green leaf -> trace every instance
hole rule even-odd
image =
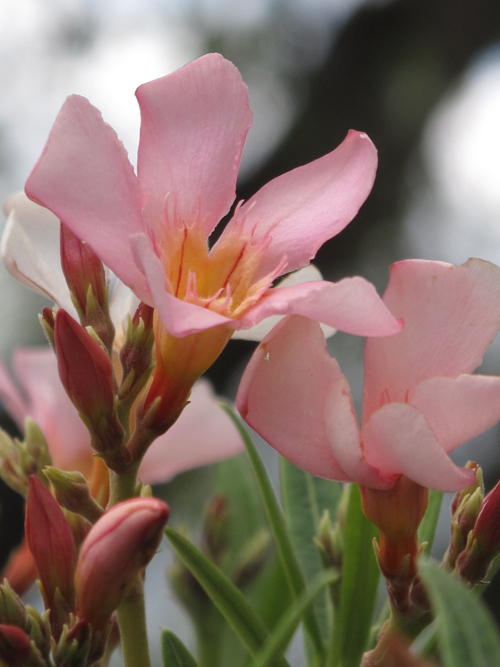
[[[169,630],[163,630],[161,637],[162,655],[164,667],[197,667],[196,661],[188,650],[177,636]]]
[[[295,554],[289,532],[264,465],[245,427],[229,405],[223,403],[222,407],[231,418],[238,429],[248,453],[271,527],[292,594],[296,598],[301,594],[305,587],[305,581],[297,558]],[[317,656],[321,660],[324,653],[324,647],[319,625],[313,610],[307,609],[303,616],[304,627],[310,638]]]
[[[437,628],[438,642],[444,667],[500,667],[500,638],[494,622],[485,606],[471,591],[440,568],[436,563],[421,560],[419,568],[420,573],[423,578],[437,618]]]
[[[227,508],[229,515],[229,544],[230,552],[225,564],[228,571],[241,556],[241,552],[249,542],[263,527],[267,527],[266,519],[259,492],[257,488],[253,474],[246,455],[242,454],[218,463],[215,467],[215,492],[227,498]]]
[[[427,509],[418,531],[418,536],[419,544],[426,542],[428,543],[425,549],[424,554],[428,556],[430,553],[434,539],[443,497],[443,492],[434,490],[429,490],[429,499]]]
[[[253,657],[259,652],[267,639],[269,633],[264,623],[248,604],[242,594],[222,572],[192,544],[172,528],[166,526],[165,533],[180,559],[194,576]],[[288,667],[288,662],[281,657],[275,660],[274,665],[281,667]]]
[[[373,540],[378,534],[376,527],[365,517],[362,511],[361,495],[358,486],[353,483],[350,492],[346,523],[345,543],[339,608],[336,614],[332,650],[333,664],[345,667],[359,667],[368,639],[375,603],[380,572],[376,560],[373,548]]]
[[[268,667],[277,652],[286,648],[287,644],[295,631],[300,621],[305,609],[312,603],[314,599],[323,588],[337,580],[339,576],[338,572],[331,570],[327,570],[322,572],[315,578],[310,586],[299,596],[285,613],[272,634],[268,639],[264,647],[255,660],[252,667]]]
[[[342,493],[342,484],[313,476],[301,470],[285,459],[280,456],[280,476],[283,507],[287,520],[293,545],[306,579],[308,583],[324,570],[318,550],[313,541],[318,532],[319,524],[325,509],[329,510],[332,520],[335,520],[336,509]],[[314,607],[320,626],[323,638],[328,640],[330,631],[329,622],[331,615],[329,595],[325,592],[315,600]]]

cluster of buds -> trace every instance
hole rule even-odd
[[[80,323],[63,309],[45,309],[40,319],[44,331],[56,354],[60,379],[69,397],[77,409],[90,434],[92,447],[111,470],[121,473],[140,460],[147,448],[160,431],[144,426],[143,422],[152,416],[142,409],[144,401],[139,401],[135,416],[131,417],[131,411],[141,392],[147,394],[145,387],[155,367],[153,360],[154,335],[153,330],[153,309],[142,302],[129,320],[124,342],[116,339],[115,329],[110,316],[107,279],[103,264],[91,248],[72,233],[65,225],[61,224],[60,246],[62,267]],[[129,438],[132,425],[135,429],[134,438]]]
[[[31,476],[29,486],[26,519],[26,537],[35,561],[45,608],[43,617],[27,610],[6,582],[0,589],[0,660],[5,667],[59,665],[70,665],[74,667],[87,667],[95,663],[104,653],[111,629],[113,613],[122,602],[157,550],[169,513],[167,505],[160,500],[149,497],[139,497],[117,504],[101,516],[92,526],[88,522],[88,530],[79,548],[70,522],[51,493],[36,477]]]
[[[462,581],[471,586],[484,582],[493,560],[500,552],[500,481],[485,497],[481,469],[474,463],[469,463],[468,467],[476,471],[476,483],[456,495],[452,505],[452,525],[450,546],[445,556],[444,565],[453,572]]]
[[[24,419],[24,439],[12,438],[0,429],[0,477],[13,489],[26,498],[28,491],[28,481],[31,475],[36,475],[43,480],[43,471],[45,467],[51,464],[51,458],[46,441],[39,427],[29,416]]]

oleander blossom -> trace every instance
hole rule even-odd
[[[271,181],[246,203],[237,205],[232,219],[211,249],[207,244],[208,236],[233,205],[237,173],[245,138],[252,121],[247,89],[237,69],[219,54],[209,54],[192,62],[172,74],[140,86],[136,93],[142,116],[137,177],[122,145],[94,107],[84,97],[70,96],[59,113],[47,143],[25,186],[27,195],[53,212],[83,241],[87,242],[104,262],[142,301],[154,307],[165,331],[178,339],[217,328],[215,335],[204,337],[203,348],[207,358],[200,361],[192,375],[198,375],[213,361],[235,329],[248,329],[270,315],[297,313],[350,332],[365,335],[390,335],[400,328],[380,300],[371,284],[357,277],[334,283],[316,281],[269,290],[276,277],[307,265],[320,246],[350,223],[371,190],[376,170],[376,150],[366,134],[352,131],[336,150],[315,161]]]
[[[393,315],[405,321],[402,332],[396,336],[368,339],[365,348],[365,377],[361,430],[354,411],[349,385],[337,362],[328,355],[324,337],[316,323],[302,317],[292,316],[279,323],[264,339],[247,367],[238,392],[237,405],[245,420],[275,448],[296,465],[313,474],[341,481],[351,480],[375,489],[389,489],[403,475],[424,487],[447,491],[461,490],[474,481],[474,472],[457,467],[447,455],[457,447],[495,424],[500,418],[500,377],[471,374],[482,362],[482,356],[500,328],[500,268],[481,260],[473,259],[458,267],[440,262],[413,260],[402,261],[392,266],[390,281],[383,300]]]

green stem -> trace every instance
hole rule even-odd
[[[120,605],[117,610],[118,623],[120,630],[121,641],[125,667],[151,667],[151,662],[149,654],[146,621],[143,583],[137,576],[137,580],[132,590]]]
[[[110,497],[108,507],[111,507],[122,501],[127,500],[134,497],[137,481],[137,475],[140,461],[131,466],[128,470],[122,473],[117,473],[111,470],[109,471],[110,487]]]

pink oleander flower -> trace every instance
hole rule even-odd
[[[265,185],[250,201],[236,207],[233,217],[212,249],[207,246],[208,236],[233,205],[237,173],[244,141],[252,120],[247,89],[235,67],[218,54],[209,54],[162,78],[140,86],[136,93],[142,116],[137,177],[117,136],[85,98],[71,95],[63,105],[45,147],[26,183],[27,195],[53,212],[83,241],[89,244],[100,258],[140,299],[156,309],[157,381],[146,407],[160,394],[167,404],[174,394],[181,403],[191,384],[216,358],[235,329],[247,329],[271,315],[297,313],[320,321],[330,326],[363,335],[390,335],[401,328],[380,301],[372,285],[358,276],[335,283],[317,281],[271,290],[272,281],[283,274],[305,266],[324,242],[337,234],[352,220],[372,188],[377,163],[376,150],[366,134],[352,131],[336,150]]]
[[[459,267],[439,262],[408,260],[392,265],[390,281],[383,300],[394,316],[404,321],[403,331],[396,336],[367,339],[365,351],[365,376],[362,425],[358,426],[348,383],[337,362],[327,354],[324,336],[315,322],[301,317],[286,318],[263,340],[246,369],[238,392],[237,405],[245,420],[275,448],[296,465],[316,475],[342,481],[351,480],[371,489],[390,489],[402,474],[420,486],[445,491],[458,491],[474,482],[474,471],[458,468],[447,455],[457,447],[495,424],[500,419],[500,378],[471,374],[482,362],[482,356],[500,328],[500,268],[481,260],[473,259]]]

